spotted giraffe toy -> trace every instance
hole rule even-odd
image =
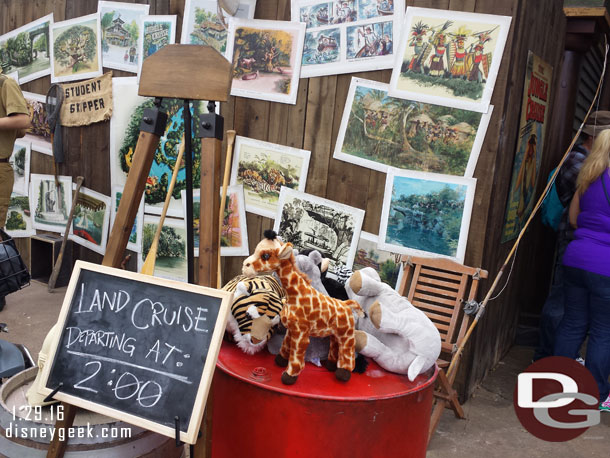
[[[282,383],[289,385],[294,384],[304,367],[305,361],[304,357],[311,336],[316,337],[331,336],[329,355],[325,367],[334,372],[337,380],[348,381],[355,364],[355,323],[352,308],[364,317],[364,313],[357,302],[352,300],[342,301],[329,297],[315,290],[306,276],[296,267],[292,244],[281,242],[274,231],[269,230],[264,233],[265,238],[258,244],[254,253],[243,262],[242,275],[251,276],[276,272],[287,294],[286,302],[280,314],[281,323],[288,329],[281,348],[275,360],[277,365],[288,368],[282,373]]]

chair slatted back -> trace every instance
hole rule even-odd
[[[475,300],[480,278],[487,278],[487,271],[466,266],[451,260],[443,258],[427,258],[404,255],[401,259],[404,271],[402,279],[398,290],[401,295],[405,295],[412,304],[420,309],[430,318],[437,328],[441,336],[443,352],[452,354],[455,350],[464,336],[470,323],[471,317],[463,312],[464,301]]]

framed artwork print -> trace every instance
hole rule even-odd
[[[401,254],[378,249],[378,236],[361,230],[356,253],[352,268],[354,271],[369,267],[373,268],[379,275],[382,281],[393,288],[397,288],[403,273],[402,265],[400,261]]]
[[[107,1],[98,1],[98,11],[102,37],[101,41],[103,66],[109,68],[135,73],[139,70],[142,59],[141,49],[143,36],[142,29],[142,18],[149,14],[149,5]]]
[[[13,192],[20,195],[27,195],[29,191],[30,160],[31,156],[31,146],[30,142],[20,140],[16,140],[13,149],[13,151],[9,159],[9,162],[13,169],[14,175]]]
[[[141,25],[143,38],[140,42],[140,46],[138,55],[142,57],[138,59],[138,79],[140,75],[143,61],[148,57],[169,44],[175,44],[176,26],[176,15],[155,15],[151,16],[142,16],[141,21]]]
[[[229,29],[226,56],[233,64],[232,84],[231,95],[290,104],[296,104],[305,29],[305,24],[285,21],[250,20],[234,18],[229,21]]]
[[[278,202],[281,188],[283,186],[300,191],[305,191],[305,187],[310,157],[310,151],[280,145],[239,136],[236,135],[230,184],[234,185],[243,184],[246,211],[270,218],[274,218],[277,213]]]
[[[463,263],[467,241],[476,183],[476,179],[393,169],[388,169],[381,218],[378,247],[383,250],[404,254],[413,254],[427,256],[448,257]]]
[[[165,218],[160,237],[154,271],[154,276],[167,279],[187,282],[186,230],[185,219]],[[138,256],[138,271],[141,271],[151,246],[156,231],[160,221],[158,216],[149,215],[145,214],[144,219],[142,237],[142,249]]]
[[[95,77],[102,75],[101,43],[100,22],[98,13],[88,15],[56,23],[51,26],[51,83],[71,81]]]
[[[389,92],[391,96],[486,113],[488,108],[498,72],[512,17],[454,11],[409,7],[406,12],[401,39],[391,78]]]
[[[227,192],[223,223],[221,229],[221,256],[249,256],[249,250],[243,188],[241,185],[227,187]],[[193,190],[193,210],[194,248],[194,256],[199,257],[199,225],[200,203],[200,190]],[[182,190],[182,200],[184,207],[184,213],[186,216],[186,190]]]
[[[217,0],[186,0],[184,8],[184,17],[181,36],[180,43],[185,44],[207,45],[212,47],[222,54],[226,52],[227,38],[227,29],[225,25],[229,22],[229,18],[219,6]],[[245,19],[253,19],[256,5],[256,0],[239,0],[237,11],[233,17]],[[220,18],[219,14],[223,14],[223,19]]]
[[[394,42],[398,37],[404,14],[404,2],[395,2],[391,0],[292,0],[291,21],[306,23],[306,32],[302,60],[301,77],[306,78],[326,75],[392,68],[394,61]]]
[[[41,77],[51,74],[50,39],[49,41],[50,30],[53,24],[53,14],[49,14],[35,21],[31,22],[4,35],[0,36],[0,64],[5,74],[17,73],[17,82],[23,84]]]
[[[21,140],[30,142],[31,146],[31,150],[52,156],[51,131],[48,120],[45,103],[46,99],[44,95],[37,94],[25,91],[22,91],[24,97],[29,111],[32,127],[26,131],[26,136]]]
[[[72,178],[69,176],[58,176],[59,185],[57,186],[53,175],[30,174],[30,210],[33,217],[33,227],[36,229],[62,233],[65,231],[67,225],[69,213],[72,205]]]
[[[337,272],[343,265],[351,269],[354,260],[365,211],[326,199],[294,190],[286,187],[281,188],[278,210],[275,220],[274,229],[284,242],[291,242],[298,251],[306,249],[316,249],[325,257],[330,259],[329,273]]]
[[[128,240],[127,249],[139,253],[142,246],[142,231],[144,212],[144,196],[143,196]],[[111,216],[110,231],[113,228],[116,216],[123,192],[123,187],[113,187],[111,197]]]
[[[85,187],[81,187],[77,197],[77,201],[70,231],[69,238],[76,243],[100,254],[104,255],[108,238],[108,232],[111,210],[111,198],[95,191],[89,189]]]
[[[333,158],[383,172],[392,167],[403,169],[471,177],[474,172],[480,151],[492,113],[493,106],[485,113],[437,105],[388,96],[388,84],[356,78],[352,78]]]
[[[7,213],[7,217],[4,229],[12,238],[29,237],[36,234],[32,221],[29,199],[28,195],[21,195],[13,192],[10,199]]]

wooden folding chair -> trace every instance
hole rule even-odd
[[[445,407],[450,407],[458,418],[466,418],[459,402],[457,393],[453,388],[458,366],[457,361],[452,373],[445,373],[469,326],[473,315],[464,314],[464,304],[471,304],[475,301],[479,280],[488,276],[488,272],[479,268],[472,268],[444,258],[429,258],[410,256],[402,256],[403,276],[398,289],[399,293],[404,296],[415,306],[420,309],[433,321],[440,333],[442,344],[441,354],[437,362],[439,371],[435,393],[436,402],[431,418],[429,432],[429,440],[435,431]]]

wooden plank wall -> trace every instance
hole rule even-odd
[[[478,183],[465,264],[487,268],[493,278],[512,244],[499,244],[517,135],[527,52],[529,48],[553,65],[558,77],[563,43],[556,38],[564,36],[565,22],[559,1],[547,0],[407,0],[406,5],[513,16],[513,20],[492,100],[495,108],[475,173]],[[382,173],[331,159],[351,78],[356,76],[389,83],[391,70],[301,79],[296,106],[242,98],[232,98],[220,107],[227,129],[235,129],[239,135],[312,150],[306,192],[366,210],[363,230],[378,234],[385,179]],[[549,246],[539,243],[542,227],[535,225],[521,247],[508,288],[499,299],[491,303],[467,352],[460,376],[464,394],[468,394],[511,345],[520,306],[539,297],[541,289],[540,275],[534,272],[549,270]],[[107,122],[80,128],[65,128],[64,136],[67,162],[58,169],[61,174],[85,176],[85,186],[108,195],[111,191],[108,154],[109,126]],[[53,11],[57,22],[97,11],[97,0],[0,0],[0,35]],[[258,0],[255,18],[290,20],[289,0]],[[180,37],[184,0],[139,0],[132,3],[151,3],[151,14],[178,14],[177,39]],[[247,213],[248,233],[251,250],[261,238],[263,230],[272,227],[273,220]],[[32,159],[32,173],[53,173],[50,157],[35,153]],[[224,258],[223,278],[227,279],[240,272],[242,258]],[[46,77],[23,85],[24,90],[45,94],[50,84],[50,78]],[[101,256],[75,245],[75,258],[101,262]],[[541,176],[545,177],[560,154],[544,154]],[[132,75],[114,70],[115,77]],[[492,281],[488,281],[481,288],[483,295]]]

